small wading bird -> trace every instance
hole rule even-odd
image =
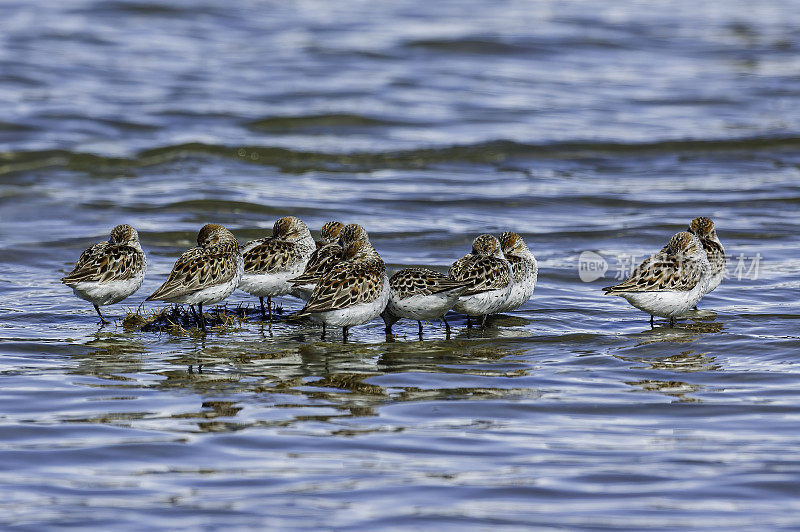
[[[321,230],[321,241],[317,243],[317,248],[310,256],[301,275],[291,280],[292,286],[292,295],[304,300],[308,300],[316,285],[325,272],[329,271],[332,266],[342,260],[342,249],[338,242],[339,235],[343,226],[340,222],[332,221],[324,224]]]
[[[697,217],[692,220],[687,231],[698,237],[706,253],[710,266],[710,278],[704,296],[716,289],[720,284],[724,278],[726,265],[726,259],[724,249],[716,233],[714,222],[710,219],[706,217]]]
[[[92,303],[100,319],[101,325],[110,323],[103,318],[99,307],[120,302],[138,290],[143,281],[146,268],[146,257],[140,245],[137,231],[129,225],[122,224],[115,227],[111,232],[109,240],[91,246],[80,255],[75,267],[69,274],[62,278],[61,282],[70,287],[77,296]]]
[[[343,341],[347,341],[349,327],[366,323],[379,316],[386,306],[389,298],[389,281],[386,275],[384,262],[369,241],[363,228],[357,227],[364,236],[353,239],[349,231],[342,236],[350,242],[344,247],[342,261],[336,265],[320,279],[305,306],[298,312],[296,316],[309,316],[314,320],[323,323],[323,340],[326,326],[342,327]]]
[[[495,312],[503,306],[511,293],[513,286],[513,278],[509,262],[502,257],[501,247],[497,238],[488,234],[482,234],[475,238],[471,252],[454,262],[449,271],[449,276],[456,281],[463,281],[468,283],[468,288],[459,298],[452,310],[468,316],[468,327],[471,327],[470,317],[479,317],[481,329],[485,326],[486,316]]]
[[[341,231],[344,226],[341,222],[335,221],[329,221],[322,226],[320,230],[320,240],[315,243],[317,249],[318,249],[327,245],[337,243]]]
[[[343,251],[349,244],[358,240],[366,240],[369,244],[369,237],[363,227],[357,224],[349,224],[338,231],[338,241],[324,245],[315,251],[308,263],[302,275],[290,281],[294,284],[294,295],[307,301],[310,297],[320,280],[338,264],[343,261]],[[326,326],[323,321],[323,331]]]
[[[447,335],[450,335],[450,327],[445,315],[453,306],[461,295],[467,290],[469,283],[465,281],[456,281],[438,272],[425,268],[405,268],[392,275],[389,282],[391,291],[387,305],[381,315],[386,325],[385,329],[387,333],[391,333],[393,324],[402,318],[417,320],[419,336],[422,337],[423,329],[421,320],[442,319],[445,325]]]
[[[189,304],[197,322],[202,330],[206,330],[202,308],[204,304],[209,305],[217,303],[229,296],[237,287],[243,272],[243,260],[237,240],[229,230],[219,224],[207,224],[199,232],[197,238],[198,247],[192,248],[184,252],[175,263],[165,283],[149,297],[147,301],[158,300],[170,303]],[[198,305],[199,314],[195,312],[194,305]]]
[[[501,313],[516,310],[529,300],[533,294],[538,276],[538,267],[536,259],[523,239],[515,232],[503,232],[499,238],[503,255],[510,264],[513,276],[513,286],[510,294],[506,301],[494,312]]]
[[[262,318],[267,318],[264,306],[264,298],[267,297],[268,319],[272,322],[272,297],[291,294],[293,287],[291,279],[301,274],[315,249],[315,243],[305,223],[293,216],[279,218],[274,224],[272,236],[248,242],[242,248],[244,270],[239,285],[240,289],[259,298]]]
[[[698,238],[689,232],[679,232],[672,237],[667,245],[660,251],[647,259],[633,271],[630,277],[616,285],[603,288],[607,295],[616,295],[622,297],[635,307],[650,314],[650,322],[653,326],[653,315],[668,318],[670,327],[674,327],[676,318],[684,314],[698,302],[706,292],[710,278],[710,265],[706,254]]]

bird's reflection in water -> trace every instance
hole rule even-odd
[[[641,331],[636,336],[639,342],[637,345],[671,342],[679,342],[688,343],[698,338],[704,334],[721,333],[724,329],[724,324],[720,322],[716,322],[716,314],[708,311],[704,311],[696,316],[682,319],[673,328],[657,323],[655,327]]]
[[[528,373],[520,364],[503,364],[495,369],[496,362],[508,356],[523,354],[525,350],[514,345],[496,341],[433,340],[421,342],[402,342],[382,344],[348,344],[320,342],[278,346],[274,343],[260,346],[261,351],[242,352],[230,347],[206,346],[191,355],[194,364],[202,363],[203,373],[171,370],[162,373],[166,378],[158,386],[193,390],[204,397],[246,397],[249,403],[256,397],[274,410],[270,417],[281,419],[237,421],[233,419],[207,419],[207,411],[187,412],[186,417],[197,416],[200,430],[240,430],[243,425],[286,426],[307,421],[330,421],[351,417],[376,416],[378,407],[390,402],[403,401],[417,401],[458,396],[473,399],[532,393],[530,389],[494,389],[487,387],[454,387],[434,388],[439,379],[431,374],[432,388],[422,390],[412,386],[386,388],[369,380],[377,376],[397,372],[466,374],[493,377],[517,377]],[[186,364],[188,354],[180,354],[171,360],[177,365]]]
[[[657,372],[655,376],[660,377],[667,373],[688,373],[718,371],[722,369],[721,365],[717,363],[715,357],[705,353],[699,353],[692,350],[685,350],[675,354],[663,354],[617,355],[619,359],[634,363],[630,369],[645,369]],[[686,382],[674,379],[646,378],[632,381],[625,381],[625,384],[636,387],[642,391],[652,392],[657,391],[682,402],[700,402],[700,399],[689,395],[704,390],[706,386]]]
[[[468,399],[489,398],[519,394],[530,396],[535,392],[529,388],[478,386],[452,387],[453,380],[436,375],[449,374],[506,378],[526,375],[529,370],[520,362],[496,363],[507,357],[525,354],[517,338],[501,339],[503,330],[491,326],[482,338],[467,339],[464,335],[448,340],[441,335],[421,340],[380,343],[297,341],[298,331],[282,331],[273,327],[274,338],[266,326],[256,331],[256,339],[202,335],[160,338],[148,349],[136,334],[100,332],[86,345],[93,348],[78,355],[78,373],[100,375],[109,380],[125,380],[126,393],[135,398],[151,398],[151,390],[174,395],[189,403],[167,413],[147,403],[146,411],[128,413],[122,404],[103,418],[121,420],[145,420],[151,427],[184,419],[188,430],[207,432],[237,431],[250,426],[272,427],[302,426],[309,421],[331,422],[330,430],[345,430],[336,419],[377,416],[379,406],[398,401],[410,402],[461,397]],[[402,372],[430,375],[411,379],[427,383],[422,387],[409,383],[387,387],[372,378]],[[260,408],[246,408],[256,403]]]
[[[709,311],[696,311],[680,321],[674,328],[658,326],[652,329],[646,330],[632,336],[636,341],[633,345],[620,348],[612,355],[617,359],[632,363],[630,370],[644,369],[658,373],[652,378],[626,380],[625,384],[632,386],[641,391],[662,393],[680,402],[700,402],[699,398],[689,395],[702,391],[704,386],[664,377],[664,373],[686,373],[719,371],[723,369],[712,355],[685,348],[680,349],[674,344],[690,344],[705,335],[721,333],[724,329],[724,323],[716,322],[717,314]]]
[[[700,385],[686,383],[681,381],[665,380],[643,379],[644,380],[626,382],[628,385],[636,387],[645,392],[658,392],[675,399],[675,402],[690,403],[698,403],[703,402],[698,398],[687,395],[701,391],[704,387]]]
[[[234,418],[242,409],[235,401],[228,401],[216,400],[214,401],[203,401],[200,412],[189,414],[193,417],[205,418],[208,421],[197,421],[198,429],[203,432],[226,432],[242,428],[242,424],[226,422],[223,418]]]
[[[477,365],[483,362],[493,362],[507,357],[524,354],[525,350],[514,345],[489,339],[481,341],[462,339],[428,341],[411,344],[403,342],[384,346],[383,352],[377,360],[377,368],[385,372],[409,371],[442,372],[456,371],[471,374],[481,371],[488,371],[485,367],[478,369]],[[461,365],[459,369],[453,369],[451,365]],[[505,368],[498,370],[505,373]]]
[[[500,314],[488,316],[486,324],[488,326],[500,328],[507,327],[520,327],[532,325],[532,320],[526,318],[518,315]]]
[[[138,336],[133,336],[111,332],[105,332],[98,330],[89,341],[84,344],[79,352],[70,356],[79,363],[69,372],[74,374],[89,375],[117,381],[122,380],[132,380],[125,374],[134,374],[140,372],[144,366],[144,358],[148,350]],[[86,346],[91,350],[85,351]]]
[[[638,357],[634,356],[620,357],[623,360],[639,362],[647,366],[651,369],[690,373],[695,372],[714,371],[721,370],[722,366],[716,362],[716,358],[706,353],[697,353],[691,350],[687,350],[673,355],[651,356],[642,356]]]

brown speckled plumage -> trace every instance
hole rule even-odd
[[[109,241],[101,242],[90,247],[82,252],[73,270],[60,281],[69,286],[83,282],[94,282],[103,283],[114,281],[130,279],[139,273],[146,265],[145,253],[133,246],[138,242],[138,234],[131,226],[124,224],[117,226],[112,230]]]
[[[299,286],[309,284],[316,284],[327,271],[342,260],[342,248],[337,244],[328,244],[314,251],[309,259],[304,271],[301,275],[292,280],[293,286]]]
[[[255,245],[243,254],[244,260],[244,271],[247,273],[270,273],[287,269],[303,259],[302,254],[296,244],[280,240],[266,239]]]
[[[401,300],[416,295],[430,295],[470,285],[469,281],[457,281],[441,273],[425,268],[406,268],[395,273],[390,279],[390,286],[394,295]]]
[[[306,266],[304,272],[299,276],[291,280],[294,286],[299,286],[315,284],[319,283],[323,276],[332,270],[334,266],[343,260],[344,251],[342,245],[346,246],[350,243],[362,240],[369,242],[367,232],[359,224],[349,224],[340,228],[338,232],[338,242],[324,245],[313,252]],[[329,222],[330,225],[339,222]]]
[[[691,233],[681,232],[673,236],[667,245],[659,252],[653,255],[640,264],[627,279],[616,285],[603,288],[605,292],[611,294],[621,292],[680,291],[688,291],[693,289],[701,279],[703,273],[700,264],[691,256],[694,249],[699,243]]]
[[[271,273],[288,269],[297,264],[304,261],[311,249],[306,249],[302,243],[306,238],[310,241],[311,237],[307,227],[304,222],[293,216],[279,218],[273,225],[273,234],[269,237],[249,242],[243,246],[244,273],[252,274]]]
[[[368,235],[365,229],[361,226],[357,224],[348,224],[342,228],[339,234],[339,241],[340,245],[345,246],[350,243],[360,240],[365,240],[369,241]]]
[[[320,233],[321,242],[318,243],[321,247],[328,244],[337,242],[341,231],[344,226],[341,222],[335,221],[329,221],[322,226]]]
[[[348,308],[360,303],[372,302],[380,296],[385,269],[376,263],[364,263],[362,264],[343,264],[338,266],[318,283],[308,302],[300,314],[304,314]]]
[[[178,259],[164,284],[146,300],[161,300],[170,299],[195,292],[208,287],[229,282],[237,275],[237,263],[236,258],[239,253],[239,246],[233,234],[223,226],[216,224],[208,224],[200,230],[197,238],[198,246],[185,251]]]
[[[381,295],[385,273],[385,264],[368,240],[356,240],[347,245],[343,253],[342,262],[336,265],[320,279],[307,303],[298,315],[344,309],[361,303],[368,303],[376,300]]]
[[[710,218],[704,217],[697,217],[692,220],[687,231],[698,237],[707,255],[711,269],[712,275],[717,275],[725,269],[726,263],[726,256],[723,248],[717,240],[717,237],[714,223]]]
[[[508,262],[501,255],[500,243],[497,238],[488,234],[481,234],[473,242],[473,251],[454,262],[449,271],[449,277],[457,281],[467,282],[469,287],[463,295],[467,296],[490,290],[501,289],[507,287],[511,281],[511,275]]]
[[[530,264],[522,258],[510,255],[505,258],[510,264],[513,276],[515,282],[519,282],[523,280],[529,271],[530,269]]]
[[[522,255],[530,253],[528,246],[518,234],[513,232],[504,232],[499,236],[499,240],[504,257],[509,263],[511,267],[515,283],[520,282],[532,273],[535,268],[532,264],[530,259]]]

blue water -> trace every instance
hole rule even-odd
[[[171,2],[73,0],[0,3],[0,515],[2,526],[30,531],[63,527],[111,529],[346,529],[794,530],[800,527],[800,479],[797,261],[800,227],[800,11],[792,1],[702,3],[482,2]],[[524,236],[540,263],[539,283],[532,300],[477,332],[455,315],[450,339],[437,322],[426,324],[422,342],[414,322],[400,322],[388,340],[379,320],[353,329],[348,344],[311,326],[251,321],[211,335],[140,332],[120,326],[121,317],[143,304],[205,222],[224,223],[242,241],[267,235],[276,217],[297,214],[315,230],[330,219],[363,224],[391,271],[410,264],[447,269],[479,233],[515,230]],[[660,320],[652,330],[646,315],[599,290],[698,216],[712,216],[729,257],[729,278],[673,330]],[[138,228],[150,266],[142,289],[123,303],[103,309],[117,324],[99,329],[93,309],[58,282],[84,248],[101,239],[119,222]],[[598,252],[609,264],[603,277],[584,283],[577,272],[583,251]],[[254,304],[253,298],[236,291],[229,304]],[[288,297],[279,301],[288,312],[299,304]]]

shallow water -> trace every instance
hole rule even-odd
[[[62,525],[123,529],[272,528],[291,529],[522,528],[567,529],[795,529],[800,527],[800,479],[797,263],[800,191],[800,11],[793,2],[628,3],[603,10],[583,2],[337,2],[110,2],[76,0],[65,2],[5,2],[0,7],[0,475],[3,525],[33,530]],[[426,324],[422,342],[413,322],[400,322],[389,342],[379,321],[353,329],[347,345],[335,334],[320,342],[318,328],[250,323],[235,331],[179,337],[97,326],[93,310],[58,282],[85,246],[102,239],[117,222],[137,227],[150,261],[148,275],[140,292],[104,312],[118,319],[155,290],[202,224],[213,221],[230,227],[242,241],[267,234],[275,217],[299,215],[315,230],[330,219],[364,224],[390,268],[428,264],[444,270],[479,233],[515,230],[524,236],[540,262],[535,298],[482,331],[467,331],[457,316],[450,340],[438,323]],[[699,214],[713,217],[729,257],[730,277],[675,329],[649,326],[647,316],[599,290]],[[604,278],[582,283],[577,268],[583,251],[596,251],[609,262]],[[230,303],[253,302],[238,291]]]

